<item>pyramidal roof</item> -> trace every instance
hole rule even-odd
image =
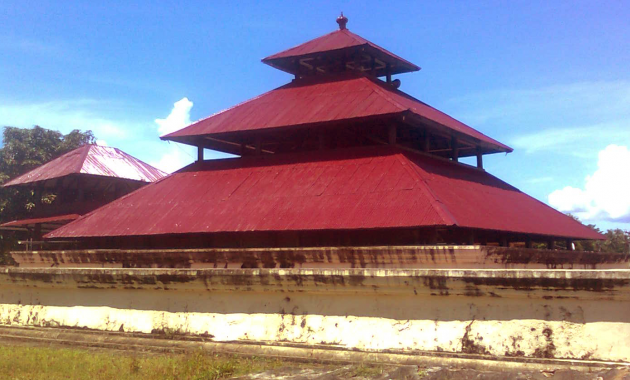
[[[20,176],[4,184],[3,187],[24,185],[72,175],[89,175],[124,179],[143,182],[153,182],[165,177],[166,173],[114,147],[101,146],[88,144],[67,153]]]
[[[196,162],[156,183],[151,184],[96,210],[49,234],[45,238],[73,238],[260,231],[290,231],[345,230],[449,226],[583,239],[600,239],[601,235],[482,170],[389,146],[377,146],[338,150],[306,152]]]
[[[347,18],[342,14],[337,20],[340,29],[291,48],[264,58],[262,62],[276,68],[293,74],[297,73],[301,58],[312,61],[316,56],[326,52],[327,59],[334,55],[350,57],[354,52],[360,52],[367,56],[367,63],[366,70],[375,70],[378,76],[386,75],[388,70],[390,74],[397,74],[421,70],[418,66],[398,56],[352,32],[346,28]],[[356,64],[354,61],[346,64]],[[370,62],[372,58],[375,62]]]

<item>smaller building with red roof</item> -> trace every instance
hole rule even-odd
[[[5,188],[12,187],[33,190],[37,200],[45,194],[53,194],[52,203],[36,205],[32,213],[25,213],[22,218],[0,224],[0,230],[27,232],[29,240],[41,240],[42,233],[47,233],[91,211],[140,188],[145,185],[165,177],[165,173],[116,148],[88,144],[71,151],[3,184]]]

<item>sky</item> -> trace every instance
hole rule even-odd
[[[257,1],[119,2],[0,1],[0,126],[30,127],[36,125],[65,132],[92,129],[100,143],[116,147],[170,173],[196,159],[195,148],[159,140],[159,136],[289,82],[293,77],[259,62],[263,58],[337,29],[335,20],[341,10],[349,18],[348,29],[422,67],[419,72],[396,76],[403,82],[400,89],[515,149],[513,153],[486,156],[483,163],[487,171],[543,202],[604,229],[615,228],[630,230],[630,11],[629,1],[330,1],[308,2]],[[226,157],[220,153],[205,151],[206,159]]]

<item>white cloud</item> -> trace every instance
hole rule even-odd
[[[107,142],[104,140],[99,139],[97,140],[96,141],[96,145],[103,146],[108,146]]]
[[[593,174],[586,177],[584,189],[580,189],[569,186],[551,193],[548,198],[549,204],[561,211],[573,213],[581,219],[590,221],[599,220],[604,220],[620,222],[630,222],[630,151],[628,147],[612,144],[599,152],[597,169]]]
[[[158,131],[161,136],[183,128],[191,123],[190,116],[190,111],[193,105],[193,103],[187,98],[185,97],[174,103],[174,106],[170,114],[164,119],[156,119],[155,121],[158,125]]]
[[[193,162],[196,158],[196,148],[176,143],[167,144],[166,142],[162,144],[166,149],[159,159],[152,161],[150,164],[166,172],[171,173]],[[180,129],[190,124],[190,111],[194,103],[185,97],[174,103],[173,108],[168,116],[163,119],[155,119],[155,122],[158,126],[158,134],[164,135]]]
[[[161,144],[164,148],[164,152],[158,160],[152,161],[149,163],[153,166],[159,168],[159,169],[168,173],[172,173],[188,165],[196,160],[196,148],[194,147],[173,143],[169,144],[165,142]]]

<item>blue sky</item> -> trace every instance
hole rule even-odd
[[[630,78],[630,2],[623,1],[529,1],[439,1],[429,2],[323,1],[315,3],[281,2],[129,2],[43,2],[17,1],[0,3],[0,125],[27,127],[35,124],[66,132],[74,128],[92,129],[98,138],[139,158],[171,170],[193,159],[191,149],[159,141],[160,132],[175,129],[290,81],[292,77],[259,62],[261,58],[337,29],[335,19],[341,10],[349,17],[348,29],[423,67],[420,72],[400,75],[403,90],[515,149],[513,154],[486,157],[486,170],[529,194],[564,211],[572,211],[587,222],[606,228],[630,229]]]

